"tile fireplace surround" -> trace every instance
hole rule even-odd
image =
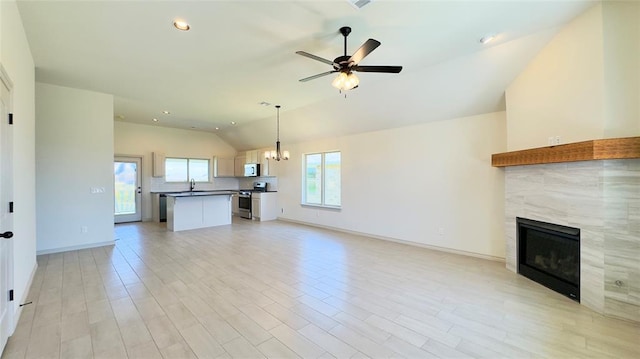
[[[517,258],[516,217],[520,217],[579,228],[581,232],[581,266],[580,270],[581,304],[607,316],[640,322],[640,159],[598,160],[513,166],[505,167],[505,213],[506,267],[517,273]]]

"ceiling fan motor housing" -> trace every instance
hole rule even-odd
[[[346,55],[348,56],[340,56],[335,59],[334,60],[333,66],[335,70],[339,71],[343,71],[349,68],[351,64],[350,60],[351,56]]]

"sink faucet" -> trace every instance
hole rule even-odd
[[[191,177],[190,184],[190,190],[193,191],[195,187],[195,180],[192,178]]]

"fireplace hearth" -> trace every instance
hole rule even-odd
[[[580,298],[580,229],[517,217],[518,273],[566,296],[579,302]]]

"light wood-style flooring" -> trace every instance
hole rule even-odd
[[[262,222],[234,220],[234,225],[173,233],[155,222],[116,225],[116,245],[37,257],[39,266],[28,297],[34,303],[25,307],[15,334],[10,339],[1,358],[299,358],[401,358],[501,358],[608,358],[640,358],[640,325],[604,317],[505,268],[503,263],[445,253],[400,244],[278,221]]]

